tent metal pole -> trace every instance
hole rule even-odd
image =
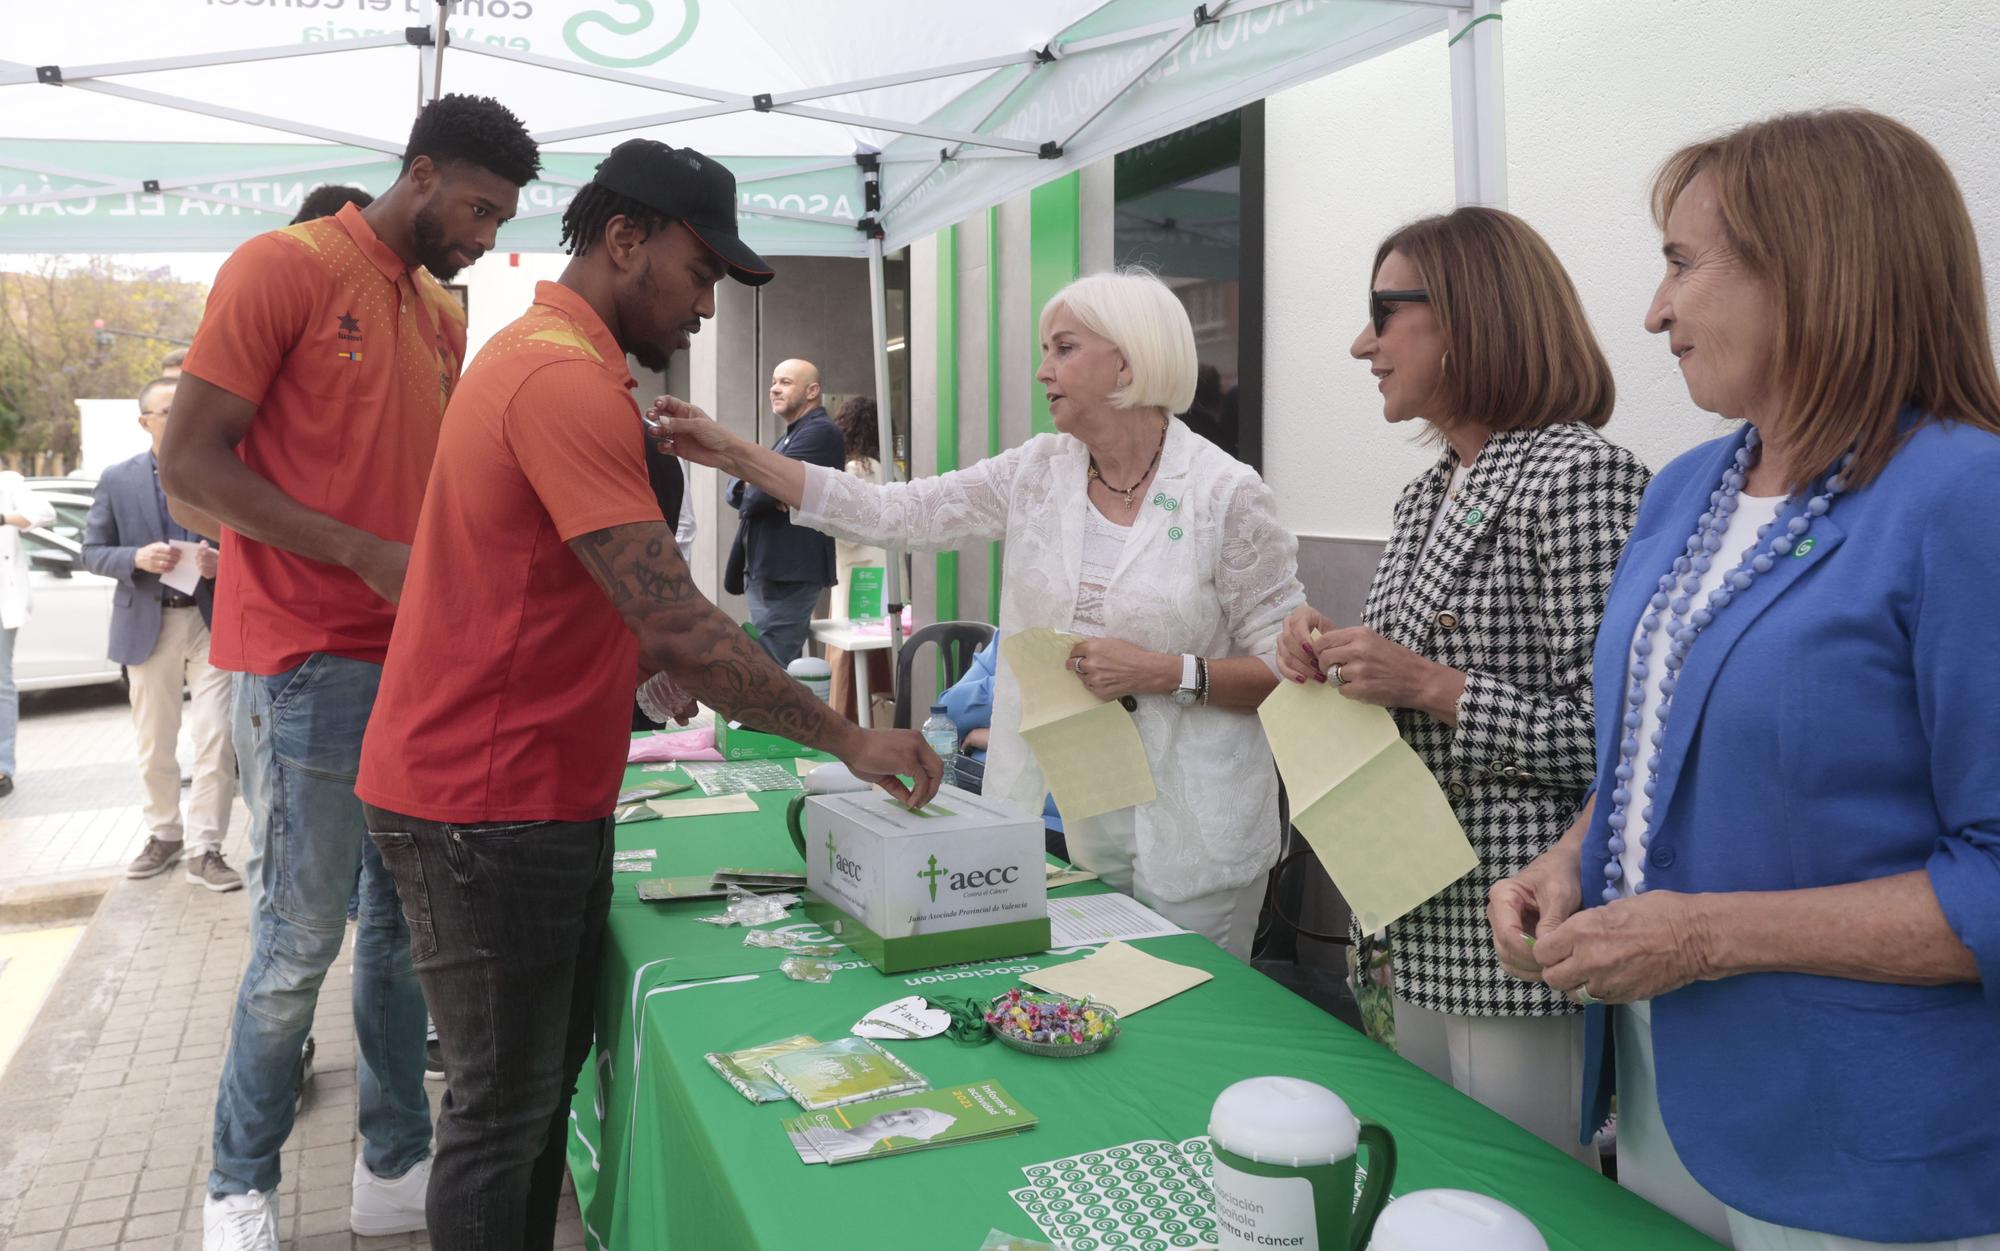
[[[64,80],[68,84],[95,78],[242,63],[258,63],[292,57],[315,56],[354,50],[407,46],[406,36],[398,33],[319,42],[222,51],[212,53],[153,58],[62,67]],[[28,70],[27,82],[36,82],[32,67],[22,67]]]
[[[470,41],[459,48],[461,52],[550,69],[563,73],[610,81],[664,93],[717,102],[743,100],[745,108],[749,107],[748,97],[713,89],[540,54]]]
[[[640,129],[751,111],[752,105],[748,97],[738,100],[724,101],[667,112],[537,132],[530,136],[539,144],[561,142],[630,130]]]
[[[447,20],[450,12],[448,0],[437,0],[438,14],[434,32],[432,55],[432,80],[429,97],[432,102],[438,99],[442,89],[442,64],[448,40]]]
[[[106,82],[86,81],[67,84],[67,89],[105,94],[166,108],[238,122],[245,125],[293,134],[380,153],[400,159],[405,144],[393,142],[207,103],[182,97]]]
[[[941,152],[940,156],[930,163],[932,167],[917,178],[883,209],[881,216],[885,221],[908,199],[927,183],[947,163],[947,159],[958,160],[965,145],[953,145],[948,153]],[[973,130],[982,129],[1011,99],[1036,68],[1035,62],[1022,66],[1014,81],[975,124]]]
[[[870,231],[868,242],[870,300],[881,464],[884,482],[896,482],[898,478],[895,450],[891,382],[887,349],[886,278],[882,238],[878,231]],[[890,674],[896,674],[902,644],[901,616],[904,593],[901,577],[902,552],[891,546],[885,552],[885,610],[888,616]],[[866,663],[863,656],[856,663]]]
[[[1470,10],[1452,13],[1448,21],[1456,198],[1459,203],[1504,207],[1507,198],[1500,0],[1473,0]]]
[[[772,94],[772,104],[778,105],[848,94],[857,94],[888,87],[925,82],[1022,64],[1033,65],[1038,59],[1035,51],[1024,51],[920,70]]]
[[[1205,23],[1191,16],[1181,25],[1179,35],[1166,44],[1160,51],[1132,72],[1089,113],[1058,142],[1058,147],[1066,148],[1086,129],[1115,103],[1124,98],[1127,92],[1158,65],[1176,52]],[[1229,0],[1217,0],[1208,21],[1218,21]]]
[[[944,140],[964,144],[1009,150],[1030,155],[1039,155],[1043,147],[1041,143],[932,125],[799,105],[773,106],[769,111],[863,128]]]

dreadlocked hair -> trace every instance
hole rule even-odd
[[[541,167],[538,149],[520,119],[493,98],[455,94],[442,95],[423,108],[413,126],[402,162],[402,172],[407,173],[417,156],[427,156],[436,166],[458,161],[484,168],[520,188],[535,178]]]
[[[580,189],[565,209],[561,224],[561,245],[573,256],[583,256],[600,241],[610,221],[616,217],[624,217],[642,231],[642,240],[663,229],[675,219],[647,205],[593,182]]]

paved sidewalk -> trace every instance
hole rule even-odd
[[[248,948],[246,893],[215,894],[185,881],[178,866],[154,879],[112,884],[0,1084],[0,1242],[9,1251],[120,1246],[137,1251],[198,1250],[213,1108],[229,1019]],[[23,716],[21,790],[0,806],[0,895],[24,880],[54,891],[65,881],[117,871],[142,841],[128,716],[122,703]],[[350,971],[344,954],[327,974],[315,1026],[317,1052],[312,1093],[282,1156],[281,1235],[287,1250],[427,1247],[424,1234],[360,1239],[347,1230],[352,1165],[358,1150]],[[58,829],[100,831],[90,850],[49,849],[30,862],[14,861],[15,849]],[[556,1246],[581,1247],[584,1240],[573,1199],[566,1196]],[[239,800],[224,851],[232,866],[245,862],[245,814]],[[132,801],[116,801],[114,772],[124,779]],[[434,1110],[444,1087],[428,1084]]]
[[[136,740],[129,703],[121,691],[109,686],[25,694],[22,699],[15,792],[0,799],[0,895],[55,891],[71,881],[116,876],[145,843]],[[184,762],[193,759],[184,725],[180,756]]]

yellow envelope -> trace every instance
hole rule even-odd
[[[721,796],[684,799],[663,799],[648,801],[648,806],[663,818],[757,812],[757,805],[750,794],[740,792]]]
[[[1040,989],[1078,999],[1087,998],[1109,1006],[1124,1018],[1212,979],[1212,973],[1162,960],[1121,941],[1106,943],[1097,953],[1078,961],[1023,975],[1021,980]]]
[[[1444,890],[1477,865],[1478,859],[1432,773],[1401,738],[1387,710],[1344,697],[1332,684],[1280,682],[1258,712],[1292,804],[1292,822],[1312,847],[1365,933],[1379,931]]]
[[[1022,702],[1022,735],[1036,758],[1064,819],[1082,819],[1155,800],[1157,791],[1143,744],[1129,713],[1119,703],[1103,701],[1090,693],[1065,663],[1079,637],[1040,628],[1007,635],[1001,640],[1001,653],[1020,687]]]

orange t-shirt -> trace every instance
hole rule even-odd
[[[447,398],[457,381],[466,344],[462,306],[423,269],[408,267],[371,229],[351,204],[335,215],[261,235],[239,247],[219,272],[183,370],[259,407],[236,452],[246,464],[300,504],[377,536],[407,543],[413,538]],[[211,659],[220,668],[270,675],[292,668],[319,651],[380,664],[397,611],[346,568],[314,561],[225,530],[229,573],[219,581],[213,612]]]
[[[593,820],[610,815],[625,765],[630,709],[637,683],[639,645],[614,606],[565,543],[579,536],[618,525],[663,521],[647,475],[642,427],[623,351],[584,299],[560,284],[542,282],[531,310],[488,342],[468,371],[447,412],[385,669],[364,743],[356,794],[377,807],[432,821]]]

